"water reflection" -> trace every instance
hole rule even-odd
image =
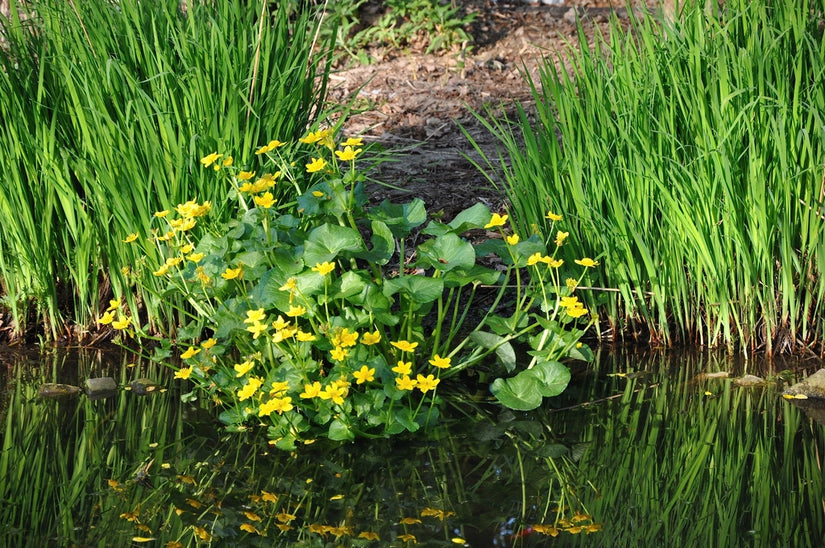
[[[650,546],[658,544],[676,546],[821,546],[825,528],[823,478],[819,454],[823,444],[823,429],[780,396],[788,381],[813,373],[822,363],[735,361],[722,355],[630,356],[617,353],[604,357],[587,382],[578,384],[584,400],[612,393],[620,396],[597,405],[566,411],[553,418],[553,422],[577,429],[573,436],[592,445],[578,463],[578,474],[592,482],[598,491],[581,495],[586,508],[606,524],[600,537],[567,542],[591,546]],[[739,387],[733,379],[747,373],[759,375],[767,382],[753,387]],[[706,374],[729,371],[729,379]],[[642,373],[627,377],[617,375],[630,372]]]
[[[780,396],[783,364],[764,369],[751,362],[732,362],[721,356],[634,356],[606,353],[594,368],[582,372],[564,395],[535,413],[510,413],[456,390],[446,426],[429,435],[340,445],[319,441],[290,455],[269,447],[260,428],[233,435],[219,431],[212,410],[180,403],[180,387],[163,368],[130,356],[95,353],[20,357],[9,370],[1,406],[4,427],[0,460],[0,546],[33,543],[120,546],[144,541],[152,545],[325,546],[417,545],[432,546],[538,546],[547,544],[596,546],[711,545],[817,546],[824,533],[822,475],[818,457],[823,431]],[[152,379],[168,389],[140,396],[123,389],[111,398],[44,401],[36,397],[42,382],[82,383],[86,377],[112,375],[122,388],[139,378]],[[769,381],[758,387],[740,388],[730,379],[698,377],[699,372],[758,373]]]

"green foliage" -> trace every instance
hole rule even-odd
[[[0,190],[0,212],[5,220],[0,238],[0,277],[5,291],[4,304],[14,318],[16,332],[25,331],[35,312],[42,314],[47,339],[75,320],[80,337],[98,311],[98,297],[111,285],[119,295],[132,283],[128,271],[144,260],[114,234],[129,234],[150,223],[154,212],[191,196],[214,203],[219,218],[225,214],[226,193],[216,193],[213,183],[193,160],[198,152],[237,143],[249,152],[271,134],[297,138],[321,110],[329,59],[324,56],[326,46],[313,50],[314,24],[308,12],[287,17],[284,5],[261,17],[260,6],[237,0],[214,2],[167,0],[156,2],[123,1],[107,2],[39,0],[25,4],[25,14],[12,2],[10,19],[0,21],[0,29],[6,40],[0,51],[0,160],[6,172]],[[172,320],[177,303],[160,302],[145,294],[137,297],[153,323]],[[103,282],[105,269],[111,277]]]
[[[544,63],[538,83],[530,82],[538,111],[534,123],[523,108],[515,118],[487,121],[507,149],[503,159],[487,158],[485,168],[494,183],[502,172],[517,230],[547,226],[544,210],[566,211],[569,230],[581,237],[584,253],[603,258],[605,268],[588,273],[589,307],[597,307],[609,324],[598,330],[665,344],[677,342],[782,352],[823,343],[823,220],[822,216],[825,109],[825,53],[820,15],[825,8],[821,0],[798,3],[734,0],[705,9],[706,2],[688,2],[677,20],[660,23],[650,15],[630,13],[630,29],[614,20],[608,37],[598,36],[592,49],[582,31],[578,45],[565,52],[573,62],[572,77],[551,58]]]
[[[423,202],[369,206],[356,160],[363,151],[360,137],[336,144],[330,128],[310,133],[296,144],[274,143],[258,150],[260,173],[224,165],[218,152],[202,158],[205,170],[217,165],[225,185],[215,184],[236,198],[237,212],[227,224],[210,218],[211,204],[189,201],[155,219],[150,239],[134,239],[131,243],[148,262],[135,276],[159,286],[158,299],[186,300],[196,313],[178,335],[184,363],[176,375],[194,382],[199,393],[223,404],[222,421],[232,429],[242,429],[254,421],[265,423],[275,446],[284,450],[322,435],[341,442],[360,436],[384,436],[429,426],[437,420],[441,400],[436,391],[441,381],[471,366],[486,367],[488,374],[517,374],[505,383],[534,391],[529,400],[507,391],[493,390],[502,404],[519,409],[533,408],[565,388],[570,373],[557,360],[575,355],[586,359],[590,353],[578,342],[584,331],[574,327],[587,312],[573,293],[578,280],[560,281],[563,262],[553,258],[567,236],[560,231],[552,241],[535,234],[523,241],[507,229],[507,218],[476,204],[447,224],[428,220]],[[127,307],[115,301],[101,321],[127,333],[143,334],[146,326],[134,325]],[[476,248],[463,237],[470,230],[489,229],[498,235]],[[271,191],[291,182],[299,190],[296,201],[276,202]],[[477,291],[493,292],[493,304],[485,310],[475,310]],[[503,272],[481,265],[479,258],[492,254],[507,266]],[[405,249],[414,231],[424,237],[415,249]],[[531,350],[518,356],[512,344],[517,341]],[[583,258],[581,276],[596,263]]]
[[[469,42],[473,39],[465,29],[474,21],[476,13],[464,13],[461,7],[454,1],[430,0],[385,0],[382,4],[382,10],[375,20],[367,20],[362,11],[368,0],[357,0],[348,2],[333,0],[325,4],[324,20],[321,29],[321,35],[334,41],[339,52],[361,63],[369,63],[369,57],[365,51],[366,47],[386,46],[400,50],[412,46],[423,49],[428,53],[448,52],[458,46]]]

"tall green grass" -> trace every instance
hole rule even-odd
[[[502,158],[486,158],[483,167],[493,182],[502,182],[510,197],[515,225],[525,235],[545,225],[547,209],[564,214],[566,224],[587,246],[567,250],[567,261],[584,256],[600,257],[601,266],[590,273],[590,305],[598,305],[603,321],[601,331],[616,338],[636,337],[662,344],[685,343],[782,353],[803,346],[823,348],[823,227],[823,167],[825,144],[825,44],[821,22],[825,8],[823,0],[788,2],[769,0],[730,0],[705,10],[705,2],[689,2],[675,21],[659,21],[649,14],[630,14],[629,29],[614,19],[607,36],[601,35],[589,46],[583,31],[565,53],[572,63],[572,75],[546,58],[538,82],[530,81],[536,105],[535,115],[522,107],[515,118],[486,121],[490,129],[502,139]]]
[[[290,13],[289,3],[228,1],[210,2],[174,0],[109,2],[38,0],[27,4],[23,14],[13,4],[10,19],[0,21],[5,43],[0,52],[0,162],[4,167],[0,190],[0,278],[4,293],[3,302],[20,334],[38,316],[50,338],[75,321],[79,337],[98,312],[98,302],[110,283],[117,295],[125,293],[130,282],[120,268],[139,265],[142,258],[122,239],[149,226],[154,213],[191,199],[210,200],[220,219],[227,193],[197,161],[215,150],[235,155],[235,164],[256,168],[254,149],[276,138],[284,141],[298,137],[320,115],[329,68],[326,45],[313,44],[318,19],[309,11]],[[139,296],[151,322],[170,319],[171,309],[150,293]]]

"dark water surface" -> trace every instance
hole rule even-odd
[[[492,406],[485,397],[455,386],[444,426],[429,434],[336,445],[321,441],[290,454],[269,448],[262,429],[252,425],[243,433],[222,432],[209,402],[182,403],[180,393],[188,388],[162,367],[120,352],[0,353],[5,372],[0,379],[0,417],[3,424],[0,460],[0,546],[179,546],[409,546],[579,546],[821,546],[825,533],[825,494],[820,456],[824,429],[779,395],[786,385],[813,372],[820,364],[746,362],[710,354],[648,356],[602,353],[596,365],[579,371],[567,392],[533,413],[515,413]],[[47,381],[82,385],[87,377],[112,376],[121,388],[111,398],[39,399],[38,388]],[[700,377],[700,373],[760,374],[768,383],[742,388],[729,379]],[[122,388],[139,378],[150,378],[165,388],[142,397]]]

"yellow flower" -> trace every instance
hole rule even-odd
[[[166,217],[169,213],[169,210],[163,210],[155,212],[154,216],[158,218],[162,218]]]
[[[352,146],[345,146],[343,151],[335,151],[336,156],[342,161],[347,161],[354,160],[362,151],[362,149],[353,149]]]
[[[281,291],[292,291],[296,289],[297,289],[297,281],[295,277],[292,277],[288,278],[285,284],[278,289]]]
[[[182,261],[183,259],[179,257],[169,257],[165,262],[166,266],[170,267],[174,267],[179,265]]]
[[[590,258],[585,258],[578,260],[574,260],[575,263],[586,268],[598,266],[596,265],[600,264],[596,261],[595,261]]]
[[[440,382],[440,379],[436,379],[432,374],[427,375],[426,378],[423,374],[418,374],[416,380],[416,384],[419,389],[423,394],[430,390],[434,390]]]
[[[411,534],[402,534],[397,537],[399,541],[406,542],[412,542],[413,544],[417,543],[417,540],[415,536]]]
[[[286,329],[290,326],[290,322],[288,322],[280,315],[272,322],[272,327],[277,330],[282,330]]]
[[[269,394],[274,397],[283,397],[284,393],[289,390],[289,381],[273,381]]]
[[[554,259],[552,258],[548,257],[543,259],[543,263],[544,262],[551,268],[558,268],[563,265],[564,261],[560,259]]]
[[[237,394],[239,401],[243,401],[253,396],[263,383],[263,381],[256,377],[251,377],[246,385],[237,392]]]
[[[258,155],[263,154],[282,146],[286,144],[277,140],[271,140],[268,144],[261,147],[254,153]]]
[[[251,179],[255,174],[255,172],[249,171],[241,171],[237,176],[238,180],[242,181],[246,181]]]
[[[301,142],[307,144],[313,144],[322,141],[326,141],[331,135],[331,129],[325,129],[314,132],[310,132],[306,137],[298,139]]]
[[[201,343],[201,347],[205,350],[209,350],[217,344],[217,339],[213,338],[209,338]]]
[[[344,398],[347,392],[346,388],[334,384],[328,386],[323,390],[319,393],[319,397],[323,400],[331,400],[338,405],[342,405],[344,402]]]
[[[397,377],[396,380],[397,389],[402,390],[408,391],[413,389],[416,385],[416,381],[412,379],[407,375],[402,376],[404,377]]]
[[[255,321],[253,324],[246,328],[247,331],[253,334],[253,339],[257,339],[262,333],[265,333],[268,328],[267,324]]]
[[[361,343],[368,346],[376,344],[380,342],[381,336],[380,332],[377,330],[373,333],[365,332],[361,337]]]
[[[411,374],[411,370],[412,364],[411,362],[398,361],[397,366],[392,368],[392,371],[400,375],[406,376]]]
[[[568,287],[571,292],[575,290],[577,288],[578,284],[577,280],[576,280],[572,278],[567,278],[565,281],[566,286]]]
[[[325,160],[321,158],[312,158],[312,161],[308,164],[306,164],[306,171],[309,173],[314,173],[322,170],[327,164]]]
[[[519,238],[518,234],[514,234],[507,236],[505,239],[508,244],[512,246],[516,245],[519,241],[520,238]]]
[[[205,156],[200,160],[204,167],[208,167],[218,160],[222,155],[216,152],[214,152],[206,156]]]
[[[560,306],[567,308],[581,306],[577,296],[565,296],[560,299]]]
[[[123,241],[126,243],[131,243],[135,241],[140,237],[137,233],[130,233]]]
[[[359,371],[354,372],[353,375],[356,380],[356,384],[362,384],[366,382],[370,382],[374,380],[375,368],[369,368],[363,364]]]
[[[233,367],[236,372],[236,377],[241,378],[247,373],[254,367],[255,363],[251,360],[247,360],[239,364],[235,364]]]
[[[320,382],[316,381],[311,384],[305,384],[304,391],[298,396],[304,399],[310,399],[319,396],[322,390]]]
[[[491,219],[484,227],[484,229],[497,227],[505,225],[508,219],[508,215],[499,215],[498,213],[494,213]]]
[[[244,523],[239,526],[240,530],[247,532],[256,534],[260,535],[261,533],[252,525],[248,523]],[[261,409],[263,409],[263,405],[262,404]]]
[[[276,494],[268,492],[264,490],[262,490],[262,495],[261,497],[263,501],[268,502],[276,503],[278,499],[278,497]]]
[[[359,137],[354,138],[350,137],[340,145],[345,147],[349,146],[362,146],[363,144],[363,138]]]
[[[154,271],[153,274],[155,276],[161,276],[165,275],[168,271],[169,267],[168,266],[164,264],[159,267],[158,270]]]
[[[272,207],[276,201],[273,196],[270,192],[266,192],[266,193],[259,197],[258,196],[254,197],[254,201],[256,205],[262,208],[267,209]]]
[[[221,277],[227,280],[238,279],[242,277],[243,271],[242,266],[238,266],[238,267],[234,269],[227,267],[225,271],[221,275]]]
[[[400,520],[399,524],[410,525],[418,524],[422,523],[420,519],[413,517],[405,517]]]
[[[536,252],[529,256],[527,260],[527,265],[530,266],[536,265],[538,263],[542,261],[542,255],[540,252]]]
[[[322,263],[318,263],[310,269],[317,272],[323,276],[331,272],[335,269],[335,264],[332,262],[326,262]]]
[[[223,167],[230,167],[233,163],[234,161],[232,156],[228,156],[228,157],[224,159],[222,163]]]
[[[338,361],[342,361],[346,359],[348,355],[348,351],[346,349],[339,347],[335,347],[330,353],[332,359]]]
[[[411,342],[404,340],[400,340],[398,341],[389,343],[393,346],[399,349],[403,352],[413,352],[416,347],[418,346],[418,342]]]
[[[310,342],[316,340],[316,336],[314,334],[308,333],[298,330],[296,334],[296,337],[299,342]]]
[[[565,240],[569,235],[569,232],[566,232],[558,231],[556,236],[555,241],[556,246],[561,246]]]
[[[114,320],[115,316],[115,310],[108,310],[102,315],[98,321],[102,325],[107,325],[111,324]]]
[[[550,220],[553,221],[560,221],[562,218],[562,216],[556,214],[549,210],[545,217]]]
[[[201,261],[204,258],[205,254],[203,253],[193,253],[186,256],[186,259],[193,262],[197,263]]]
[[[428,362],[433,366],[438,368],[443,369],[449,368],[451,364],[451,360],[449,357],[443,358],[436,353],[433,358]]]
[[[361,532],[360,532],[357,538],[362,539],[370,540],[371,541],[380,541],[380,538],[378,534],[374,532],[368,531],[363,531]]]
[[[188,359],[193,357],[199,353],[200,353],[201,349],[190,346],[185,352],[181,354],[181,358],[184,359]]]
[[[566,309],[566,313],[570,316],[574,318],[578,318],[588,313],[584,307],[580,306],[578,307],[571,307]]]
[[[296,306],[290,305],[290,307],[285,314],[290,317],[298,317],[304,315],[307,311],[306,307],[300,306]]]
[[[278,413],[279,415],[292,410],[295,407],[291,404],[292,398],[290,397],[283,397],[281,398],[274,398],[265,403],[260,406],[259,414],[268,416],[270,414],[274,411]]]
[[[133,318],[120,315],[117,321],[112,321],[111,325],[114,329],[119,330],[126,330],[130,325]]]
[[[180,253],[184,255],[190,254],[194,249],[194,248],[193,244],[189,243],[188,243],[183,246],[179,248]]]
[[[174,378],[177,379],[184,379],[184,380],[189,378],[192,372],[193,368],[191,366],[189,367],[185,367],[180,369],[174,374]]]
[[[265,319],[266,315],[264,308],[259,308],[254,310],[248,310],[246,313],[246,318],[244,321],[244,323],[250,324],[259,322]]]
[[[323,192],[316,190],[312,192],[313,196],[317,198],[320,198],[326,195]]]
[[[207,201],[202,204],[198,204],[195,200],[190,200],[183,204],[179,204],[175,208],[179,215],[186,218],[200,217],[205,215],[211,210],[211,202]]]
[[[357,342],[359,335],[357,332],[350,332],[346,327],[335,333],[332,338],[333,345],[345,348],[354,346]]]

